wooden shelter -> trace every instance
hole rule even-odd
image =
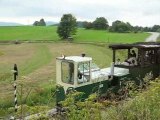
[[[126,68],[128,68],[130,73],[132,77],[136,77],[139,76],[140,78],[144,78],[146,75],[146,73],[152,73],[154,78],[158,77],[160,72],[160,43],[156,42],[137,42],[139,43],[127,44],[119,44],[109,45],[109,49],[110,47],[113,51],[113,59],[112,57],[114,64],[116,61],[116,51],[119,50],[127,50],[128,52],[128,60],[130,57],[130,53],[132,49],[136,49],[137,54],[136,58],[137,64],[135,65],[129,66],[131,65],[122,65],[124,64],[115,65],[115,67]]]
[[[113,51],[113,62],[115,62],[116,58],[116,51],[122,49],[127,49],[128,51],[128,57],[129,59],[129,55],[131,51],[131,49],[136,48],[138,52],[137,55],[138,55],[137,57],[138,65],[144,67],[142,66],[146,66],[150,63],[149,62],[152,64],[156,64],[160,63],[160,43],[152,42],[138,42],[140,43],[126,44],[119,44],[109,45],[109,49],[110,47]],[[148,61],[149,60],[151,61]]]

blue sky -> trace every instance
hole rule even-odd
[[[96,17],[101,17],[101,16],[105,17],[108,21],[111,26],[112,21],[118,20],[122,20],[126,22],[130,22],[133,25],[148,26],[152,26],[155,24],[159,24],[160,26],[160,0],[0,0],[0,21],[7,22],[11,22],[9,21],[25,24],[31,24],[36,20],[43,18],[47,21],[54,21],[59,22],[63,14],[70,13],[74,15],[77,19],[78,20],[83,20],[92,21],[96,19]]]

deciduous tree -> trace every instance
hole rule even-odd
[[[41,21],[35,21],[33,24],[33,26],[46,26],[46,24],[43,18],[41,19],[39,20]]]
[[[60,38],[65,39],[67,39],[68,37],[72,37],[71,36],[76,34],[77,26],[76,22],[76,18],[71,14],[64,14],[61,19],[60,23],[57,29],[57,32]]]
[[[96,29],[100,30],[101,28],[103,30],[108,28],[109,24],[108,26],[108,21],[103,17],[98,17],[100,18],[96,18],[96,19],[93,23],[93,28]]]
[[[121,33],[128,32],[132,31],[132,25],[131,27],[130,23],[127,22],[127,23],[117,20],[113,22],[111,27],[110,27],[109,31],[114,32],[120,32]]]
[[[82,24],[84,24],[84,28],[87,29],[92,29],[93,27],[93,26],[92,22],[88,22],[86,21]]]
[[[40,19],[39,24],[41,26],[46,26],[46,24],[44,20],[45,19]]]
[[[152,32],[158,32],[158,29],[160,29],[160,25],[155,25],[151,28],[152,30]]]

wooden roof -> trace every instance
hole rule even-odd
[[[134,48],[147,49],[159,49],[160,47],[160,43],[158,42],[136,42],[138,43],[128,44],[117,44],[109,45],[109,48],[114,49],[130,49]]]

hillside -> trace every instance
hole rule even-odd
[[[39,26],[21,26],[17,27],[0,27],[0,41],[21,40],[25,40],[29,41],[38,40],[44,40],[59,41],[60,39],[58,36],[56,32],[57,28],[56,26],[41,27]],[[146,37],[147,37],[151,34],[147,33],[111,33],[106,31],[96,30],[87,30],[79,28],[77,32],[77,35],[74,36],[74,42],[94,42],[115,43],[123,43],[121,42],[128,43],[142,41],[144,41]]]
[[[0,22],[0,26],[23,26],[23,24],[12,22]]]

